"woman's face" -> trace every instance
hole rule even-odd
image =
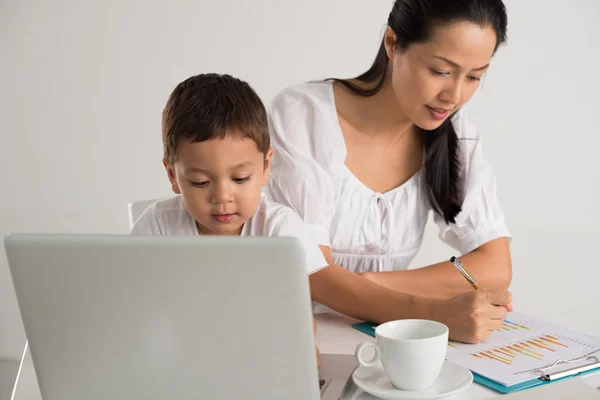
[[[400,109],[414,124],[425,130],[437,129],[442,123],[471,98],[478,87],[483,74],[487,69],[493,55],[496,43],[496,34],[492,27],[483,27],[467,22],[459,22],[435,27],[431,39],[426,42],[413,44],[403,51],[396,46],[395,33],[388,27],[385,37],[386,50],[392,64],[391,83]]]

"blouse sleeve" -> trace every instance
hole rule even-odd
[[[306,270],[309,275],[318,271],[328,266],[327,262],[319,248],[317,243],[314,237],[309,230],[309,226],[302,221],[297,214],[288,208],[279,206],[280,208],[277,213],[270,218],[267,224],[267,235],[273,237],[293,237],[297,239],[304,250],[305,260],[305,266]]]
[[[298,91],[292,87],[285,90],[276,96],[269,112],[269,127],[274,154],[272,160],[269,182],[265,191],[271,200],[289,207],[296,212],[308,226],[311,234],[319,245],[330,247],[329,227],[334,210],[335,193],[331,172],[331,168],[334,156],[329,149],[332,145],[331,139],[333,126],[330,112],[325,101],[317,95]]]
[[[484,157],[482,149],[481,139],[478,132],[467,120],[463,111],[459,111],[453,118],[452,122],[459,139],[459,147],[463,156],[464,186],[464,199],[462,210],[457,216],[454,224],[446,224],[442,216],[434,212],[434,219],[439,229],[439,238],[462,254],[469,253],[485,243],[500,237],[512,238],[504,219],[503,210],[497,197],[495,176],[490,165]]]

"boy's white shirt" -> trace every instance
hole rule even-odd
[[[316,241],[311,235],[308,227],[293,210],[285,206],[271,201],[262,193],[258,207],[254,214],[243,226],[241,236],[259,236],[294,237],[298,239],[305,251],[306,257],[306,270],[308,274],[314,273],[328,265]],[[196,222],[185,209],[182,198],[178,195],[167,199],[157,201],[142,213],[131,230],[131,235],[150,236],[199,236]]]

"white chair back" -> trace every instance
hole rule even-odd
[[[128,204],[128,208],[129,228],[131,229],[137,220],[144,211],[152,204],[158,200],[156,199],[150,199],[152,200],[147,200],[132,202]]]

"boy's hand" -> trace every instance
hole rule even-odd
[[[319,369],[321,366],[320,352],[317,346],[314,347],[316,347],[316,351],[317,363]],[[317,327],[315,318],[313,316],[313,331],[315,335],[316,333]]]

